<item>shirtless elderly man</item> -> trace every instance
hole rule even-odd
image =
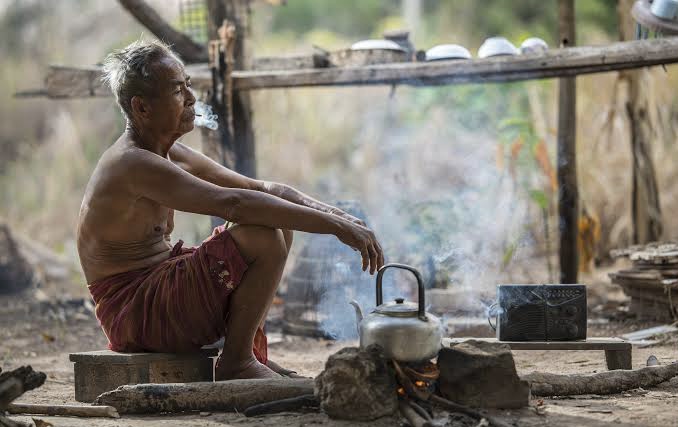
[[[106,57],[104,74],[126,118],[127,125],[123,134],[101,157],[88,183],[81,208],[78,227],[78,251],[89,289],[96,304],[96,315],[114,351],[192,352],[225,336],[224,348],[217,361],[216,379],[271,377],[287,371],[267,359],[265,336],[261,327],[280,280],[293,237],[292,230],[335,235],[340,241],[362,253],[363,270],[369,269],[371,275],[384,264],[382,250],[374,234],[363,222],[336,208],[320,202],[286,185],[250,179],[226,168],[176,141],[194,127],[194,98],[183,64],[167,46],[157,42],[137,42]],[[221,217],[236,225],[227,229],[221,225],[197,248],[182,248],[183,241],[171,244],[174,210]]]

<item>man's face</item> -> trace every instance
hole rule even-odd
[[[186,74],[183,66],[173,58],[165,57],[155,63],[152,68],[156,83],[153,95],[144,98],[149,108],[144,118],[145,125],[164,134],[170,133],[177,137],[191,131],[194,127],[194,121],[195,115],[194,110],[195,98],[190,89],[190,77]]]

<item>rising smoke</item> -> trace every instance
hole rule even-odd
[[[355,140],[349,168],[353,182],[348,184],[362,192],[357,199],[362,201],[368,223],[375,231],[386,251],[387,261],[410,264],[421,271],[429,286],[435,284],[459,291],[459,306],[467,307],[469,312],[487,313],[497,284],[510,282],[513,278],[506,272],[511,260],[531,256],[534,243],[527,227],[529,220],[529,199],[508,172],[496,167],[497,136],[492,134],[492,128],[466,130],[455,121],[450,113],[433,107],[425,120],[413,124],[404,119],[410,107],[407,96],[401,98],[384,97],[365,112]],[[322,327],[339,339],[355,337],[355,320],[345,290],[328,289],[319,303],[319,310],[324,312]],[[410,273],[386,273],[385,302],[402,295],[413,302],[417,298],[414,278]],[[374,277],[369,285],[351,286],[351,296],[361,303],[364,311],[369,312],[375,305]],[[347,280],[347,285],[364,280],[362,276]],[[524,283],[529,278],[517,278]]]

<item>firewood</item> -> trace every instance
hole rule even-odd
[[[45,382],[46,376],[43,372],[34,372],[31,366],[24,366],[11,371],[0,373],[0,411],[4,411],[11,402],[20,396],[25,392],[39,387]]]
[[[110,406],[95,406],[73,405],[51,405],[33,404],[13,403],[8,406],[7,411],[11,414],[36,414],[52,416],[65,416],[88,417],[103,417],[118,418],[120,417],[116,409]]]
[[[408,422],[411,427],[428,427],[431,425],[426,418],[422,417],[410,404],[407,400],[403,399],[399,399],[399,410],[401,414]]]
[[[469,416],[477,420],[486,419],[490,426],[497,427],[511,427],[513,426],[494,416],[490,415],[483,411],[478,411],[456,403],[437,395],[430,395],[429,401],[451,411],[461,413]]]
[[[623,391],[638,388],[648,388],[668,380],[678,375],[678,362],[663,366],[652,366],[634,370],[616,370],[586,375],[566,375],[536,372],[522,376],[524,380],[530,381],[532,394],[539,396],[559,396],[593,394],[605,395],[619,393]]]
[[[313,394],[313,379],[301,379],[277,378],[275,379],[249,379],[209,382],[164,384],[139,384],[119,387],[112,391],[101,394],[92,404],[97,405],[107,405],[116,408],[120,414],[134,414],[168,412],[197,411],[236,411],[241,412],[254,405],[277,400]]]

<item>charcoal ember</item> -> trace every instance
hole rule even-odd
[[[366,421],[394,414],[398,410],[397,385],[394,372],[389,360],[384,356],[381,347],[372,345],[364,349],[351,347],[342,349],[328,358],[324,371],[315,379],[315,394],[319,399],[322,410],[333,418],[349,420],[357,420]]]
[[[530,388],[528,382],[521,380],[517,374],[510,347],[506,344],[469,340],[439,351],[438,364],[440,370],[439,385],[440,393],[447,399],[466,406],[484,408],[518,408],[527,406],[530,398]]]

